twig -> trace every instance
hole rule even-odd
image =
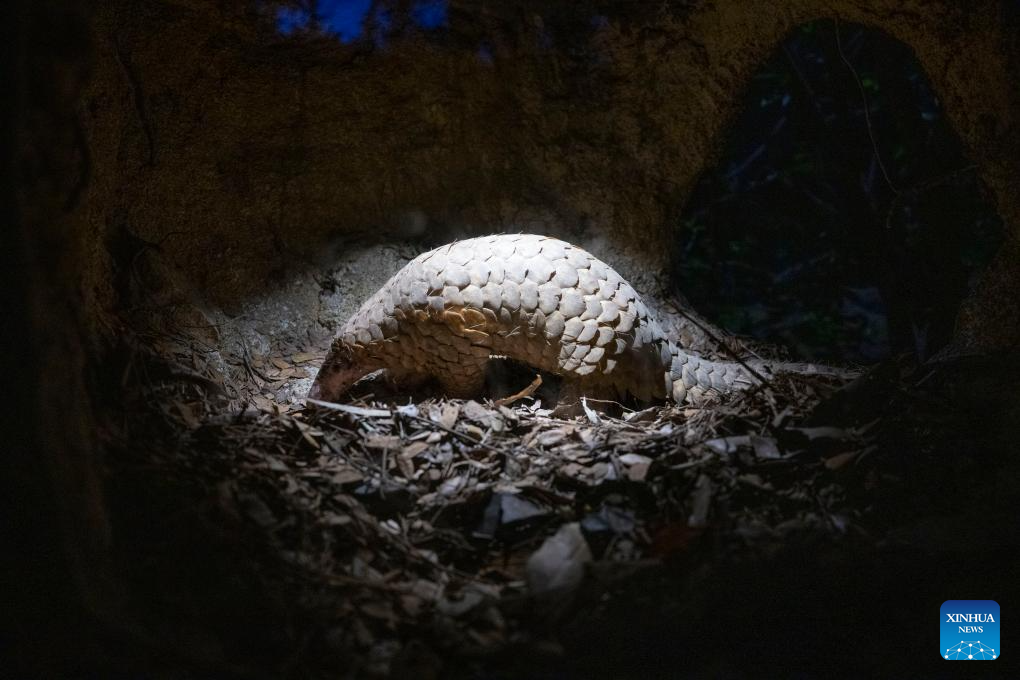
[[[415,415],[405,414],[407,417],[440,429],[450,434],[467,441],[472,444],[478,445],[482,443],[481,441],[470,436],[447,427],[432,420]]]
[[[536,374],[535,379],[526,387],[522,390],[508,397],[497,400],[494,402],[496,406],[507,406],[521,399],[531,396],[542,384],[542,378],[540,374]]]
[[[887,212],[885,224],[886,228],[890,228],[893,214],[896,209],[905,197],[917,197],[939,185],[950,181],[958,176],[977,169],[976,164],[970,164],[940,176],[923,181],[895,195]]]
[[[352,415],[369,418],[384,418],[393,416],[393,412],[385,409],[373,409],[350,405],[328,402],[312,398],[306,398],[306,403],[330,410],[338,411]]]
[[[634,409],[628,407],[624,405],[617,401],[605,399],[600,399],[592,397],[586,397],[586,400],[590,402],[609,404],[614,405],[619,407],[623,410],[629,412],[635,412]]]
[[[259,379],[266,383],[272,382],[268,377],[254,367],[250,360],[250,354],[247,345],[242,338],[240,341],[240,345],[242,349],[242,361],[245,369],[252,378]]]
[[[834,20],[837,52],[840,58],[851,73],[858,87],[863,104],[863,109],[867,131],[872,145],[874,154],[878,165],[887,184],[893,193],[898,196],[901,192],[892,181],[880,154],[871,119],[866,92],[857,71],[845,55],[842,47],[839,20],[837,16]]]
[[[674,471],[689,469],[700,466],[715,459],[712,455],[707,457],[677,465],[669,466],[667,469]]]
[[[684,310],[681,306],[674,303],[674,307],[678,313],[693,324],[700,330],[707,335],[712,342],[723,349],[723,351],[744,368],[763,385],[774,389],[771,382],[752,367],[731,348],[718,337],[691,315]]]

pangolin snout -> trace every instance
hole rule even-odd
[[[348,357],[341,361],[326,361],[319,370],[308,393],[307,398],[331,402],[336,401],[356,382],[370,370],[353,364]]]

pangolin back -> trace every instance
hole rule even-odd
[[[314,383],[310,397],[336,401],[360,378],[375,370],[386,368],[395,381],[435,377],[449,396],[474,396],[483,388],[485,363],[492,356],[506,357],[563,377],[578,393],[631,395],[643,401],[671,398],[688,402],[710,391],[726,391],[746,381],[747,375],[739,365],[702,359],[674,347],[633,288],[615,270],[586,251],[561,240],[540,235],[514,234],[479,237],[451,243],[420,255],[398,272],[349,319],[340,331]]]

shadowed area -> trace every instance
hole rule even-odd
[[[741,113],[729,131],[722,161],[702,176],[680,220],[675,260],[676,286],[700,310],[729,331],[785,345],[802,358],[871,362],[904,352],[925,360],[950,343],[959,307],[1002,242],[1002,224],[984,196],[975,165],[966,158],[933,90],[908,48],[885,35],[826,20],[801,26],[752,77]]]

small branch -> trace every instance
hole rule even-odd
[[[344,404],[323,401],[312,398],[306,398],[306,403],[318,407],[329,410],[337,411],[360,417],[371,418],[387,418],[392,416],[394,412],[384,409],[374,409]]]
[[[408,415],[406,416],[412,419],[439,429],[468,442],[469,444],[480,445],[481,441],[464,433],[460,432],[429,419],[414,415]]]
[[[724,353],[730,356],[733,360],[739,364],[764,386],[772,387],[771,382],[757,371],[754,369],[731,348],[717,336],[702,324],[690,315],[678,305],[673,304],[678,313],[693,324],[707,336],[715,344],[723,349]]]
[[[867,131],[872,145],[874,155],[880,170],[887,184],[893,193],[897,196],[901,193],[892,181],[880,154],[871,119],[866,92],[857,71],[845,55],[842,47],[839,20],[834,18],[836,45],[839,56],[852,75],[858,87],[863,104],[863,108]]]
[[[540,374],[536,374],[536,378],[526,387],[522,390],[510,396],[494,401],[495,405],[500,406],[507,406],[523,398],[531,396],[542,384],[542,379]]]

